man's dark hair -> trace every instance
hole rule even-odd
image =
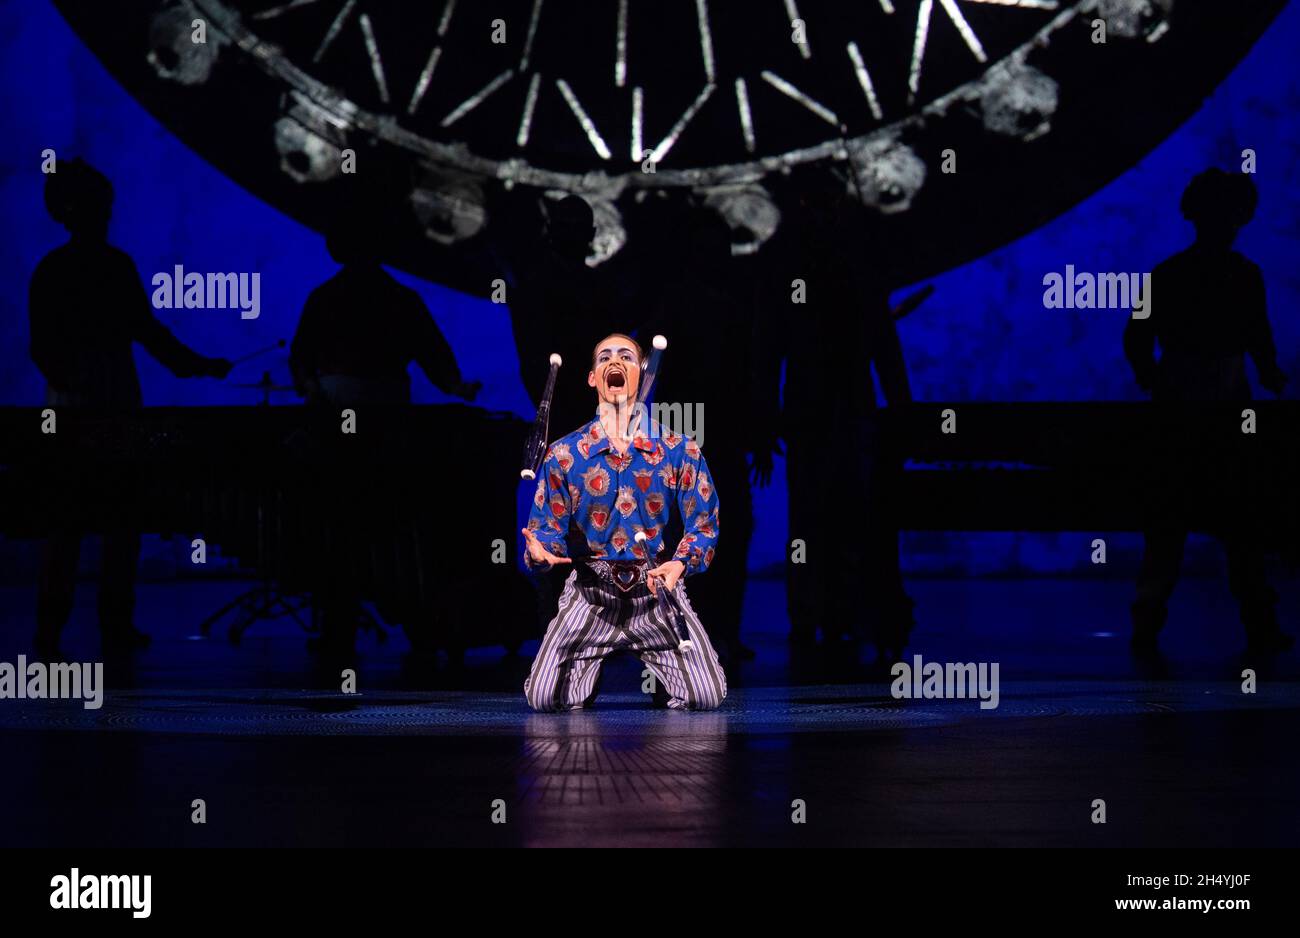
[[[632,345],[636,352],[638,363],[644,359],[644,354],[642,348],[638,342],[632,337],[622,333],[612,333],[605,336],[597,342],[593,348],[592,354],[591,367],[593,371],[596,363],[596,354],[600,346],[611,338],[620,338],[625,339]]]
[[[1201,172],[1192,179],[1182,195],[1180,207],[1185,218],[1194,224],[1220,222],[1240,227],[1252,220],[1258,201],[1258,195],[1255,185],[1248,175],[1239,173],[1230,173],[1216,167]]]

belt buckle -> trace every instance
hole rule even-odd
[[[614,583],[622,593],[628,593],[638,584],[640,571],[638,565],[626,562],[616,563],[611,564],[611,576]]]

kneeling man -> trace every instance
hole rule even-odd
[[[688,600],[683,579],[705,571],[713,559],[718,535],[718,497],[702,453],[694,440],[656,429],[635,406],[641,375],[642,351],[630,337],[614,333],[597,344],[587,382],[597,393],[598,409],[595,421],[552,443],[544,460],[525,535],[529,567],[573,566],[524,688],[529,705],[540,711],[579,709],[595,700],[598,674],[605,658],[621,649],[633,652],[650,668],[665,692],[670,709],[715,709],[726,696],[725,676],[706,633]],[[670,560],[653,567],[665,547],[663,532],[675,502],[685,530]],[[666,600],[661,602],[658,590],[673,591],[691,642],[680,644]]]

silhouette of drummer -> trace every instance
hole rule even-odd
[[[131,410],[143,406],[132,346],[137,342],[178,377],[225,377],[232,365],[226,359],[205,357],[186,346],[155,318],[136,266],[128,255],[106,241],[114,198],[112,182],[86,162],[76,159],[59,163],[46,180],[44,196],[49,216],[69,230],[70,241],[45,255],[31,277],[29,300],[32,359],[47,381],[47,405],[52,408]],[[105,647],[119,650],[145,647],[149,637],[134,627],[134,584],[140,545],[139,532],[121,529],[105,535],[98,603],[99,619]],[[60,633],[71,613],[81,533],[67,532],[49,538],[43,547],[37,606],[36,650],[44,658],[57,658]]]
[[[1124,349],[1139,385],[1158,402],[1246,402],[1253,399],[1244,361],[1248,354],[1254,361],[1262,387],[1280,396],[1288,378],[1277,365],[1274,341],[1267,313],[1264,281],[1259,267],[1232,248],[1239,231],[1253,216],[1259,196],[1249,176],[1210,168],[1194,177],[1182,195],[1181,212],[1197,229],[1193,244],[1159,264],[1152,273],[1150,316],[1129,321],[1124,334]],[[1224,545],[1230,582],[1252,649],[1267,652],[1289,649],[1294,639],[1280,631],[1275,609],[1277,597],[1266,579],[1263,550],[1257,535],[1240,519],[1226,519],[1215,533]],[[1175,522],[1145,534],[1145,549],[1132,611],[1134,648],[1152,651],[1167,614],[1166,605],[1177,583],[1187,530]],[[1190,491],[1206,490],[1205,483],[1215,469],[1232,473],[1239,468],[1232,455],[1212,452],[1178,427],[1166,427],[1173,443],[1165,469]]]
[[[464,380],[452,349],[418,293],[396,281],[381,265],[383,224],[382,194],[368,190],[353,194],[326,230],[326,249],[340,267],[333,277],[313,290],[306,301],[291,345],[289,365],[296,389],[310,402],[339,407],[410,404],[409,365],[416,361],[435,388],[471,402],[483,385]],[[388,546],[368,515],[372,504],[364,497],[340,500],[320,512],[317,519],[327,534],[316,558],[311,584],[314,604],[320,615],[321,638],[312,644],[328,661],[352,659],[358,626],[363,622],[364,564],[373,546],[381,550]],[[315,475],[341,487],[353,484],[355,468],[349,455],[336,448],[337,433],[314,438],[315,449],[301,451],[310,457]],[[388,512],[402,509],[386,498],[402,499],[401,487],[371,493]]]

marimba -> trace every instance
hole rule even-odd
[[[56,412],[55,433],[44,432],[41,408],[0,408],[0,534],[32,539],[62,530],[92,533],[115,529],[202,538],[250,572],[291,594],[318,594],[342,576],[391,623],[403,625],[414,644],[452,649],[500,642],[512,647],[536,631],[536,599],[517,563],[517,458],[528,426],[516,417],[461,405],[355,409],[355,433],[343,433],[340,412],[306,407],[212,408],[148,408],[126,413]]]

